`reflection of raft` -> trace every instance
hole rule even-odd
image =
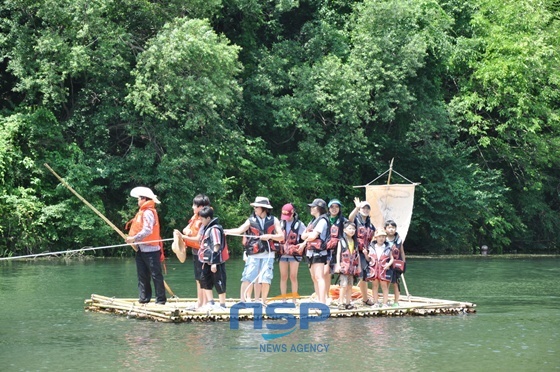
[[[165,322],[225,321],[229,321],[232,316],[240,320],[251,320],[255,317],[253,308],[241,310],[237,313],[230,314],[230,308],[237,302],[232,299],[228,301],[226,310],[197,311],[192,309],[196,303],[196,299],[176,298],[169,299],[165,305],[159,305],[152,302],[147,304],[139,304],[136,299],[113,298],[92,294],[91,299],[85,300],[85,307],[86,311],[116,314],[130,318],[147,319]],[[412,296],[408,298],[402,295],[398,307],[388,307],[376,308],[364,305],[357,295],[352,297],[357,299],[353,302],[358,308],[351,310],[338,310],[335,305],[330,307],[330,317],[365,317],[414,315],[421,316],[446,314],[451,315],[463,313],[474,313],[476,305],[471,303]],[[313,296],[299,298],[295,309],[282,308],[281,312],[285,314],[292,314],[299,319],[299,304],[306,302],[313,302]],[[337,287],[332,285],[331,291],[334,304],[337,300]],[[263,310],[263,319],[271,318]],[[318,311],[316,315],[320,315]]]

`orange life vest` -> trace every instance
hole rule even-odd
[[[136,216],[126,225],[130,224],[129,236],[135,236],[142,230],[143,226],[143,215],[146,210],[151,210],[154,215],[154,225],[151,234],[144,238],[138,243],[145,241],[152,241],[161,240],[160,231],[160,227],[159,220],[157,212],[155,208],[155,202],[152,200],[148,200],[141,206]],[[160,247],[161,256],[160,257],[161,261],[164,261],[163,246],[162,242],[155,242],[146,244],[144,245],[156,246]]]
[[[191,237],[198,237],[200,229],[202,224],[200,216],[196,215],[193,215],[189,221],[188,225],[186,226],[190,229],[191,233],[188,235]],[[198,239],[197,238],[197,242],[193,241],[184,240],[185,244],[189,247],[193,249],[199,249],[200,247],[200,243]]]

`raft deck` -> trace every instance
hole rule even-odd
[[[226,310],[208,310],[204,311],[195,309],[196,305],[196,299],[175,297],[169,299],[165,305],[156,304],[152,302],[145,304],[140,304],[136,298],[116,298],[92,294],[90,299],[85,299],[85,311],[96,312],[124,316],[128,318],[147,319],[155,321],[180,323],[188,322],[229,321],[232,317],[239,320],[254,320],[256,311],[252,308],[242,309],[238,311],[231,312],[231,307],[240,300],[228,299]],[[453,315],[476,312],[476,304],[465,302],[445,300],[414,296],[407,297],[401,294],[398,307],[383,307],[379,308],[364,305],[361,299],[357,299],[353,302],[357,309],[349,310],[339,310],[337,306],[337,300],[333,300],[333,304],[329,308],[330,312],[329,317],[334,318],[352,317],[411,316],[446,315]],[[282,308],[281,312],[300,318],[300,304],[307,302],[313,302],[313,297],[298,297],[295,309]],[[320,311],[314,311],[311,305],[309,315],[314,316],[322,315]],[[263,319],[274,319],[263,310],[261,315]],[[391,294],[388,299],[393,300]]]

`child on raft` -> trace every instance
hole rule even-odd
[[[352,288],[355,275],[361,273],[359,266],[360,260],[357,248],[356,227],[354,223],[350,221],[346,221],[344,224],[343,237],[338,241],[337,257],[334,272],[340,274],[339,279],[340,289],[338,310],[351,310],[356,308],[352,303]]]
[[[393,307],[399,307],[400,291],[400,279],[406,268],[406,259],[404,249],[403,242],[397,231],[397,226],[396,222],[392,220],[388,220],[385,224],[385,230],[387,234],[386,240],[389,244],[394,261],[392,266],[393,272],[391,280],[394,289],[394,298]]]
[[[391,248],[389,244],[386,240],[387,234],[384,229],[377,229],[374,235],[374,240],[370,243],[368,254],[366,254],[366,260],[369,262],[367,276],[366,280],[373,282],[372,289],[373,299],[374,303],[373,307],[380,307],[378,300],[378,295],[379,285],[381,285],[383,296],[382,306],[388,307],[388,292],[392,274],[387,272],[393,263],[393,258],[391,254]]]
[[[213,310],[226,311],[226,275],[224,251],[226,246],[225,234],[222,227],[214,216],[213,209],[208,206],[204,206],[199,212],[201,222],[200,241],[200,247],[198,251],[198,260],[202,263],[200,279],[200,284],[205,296],[206,304],[200,309],[211,311]],[[219,305],[214,303],[213,294],[213,288],[216,288],[219,298]]]

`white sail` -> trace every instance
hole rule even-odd
[[[414,200],[415,183],[411,184],[368,185],[365,186],[366,190],[366,199],[371,206],[370,218],[376,229],[384,227],[385,221],[390,220],[394,220],[397,225],[397,231],[404,242],[411,222]]]

